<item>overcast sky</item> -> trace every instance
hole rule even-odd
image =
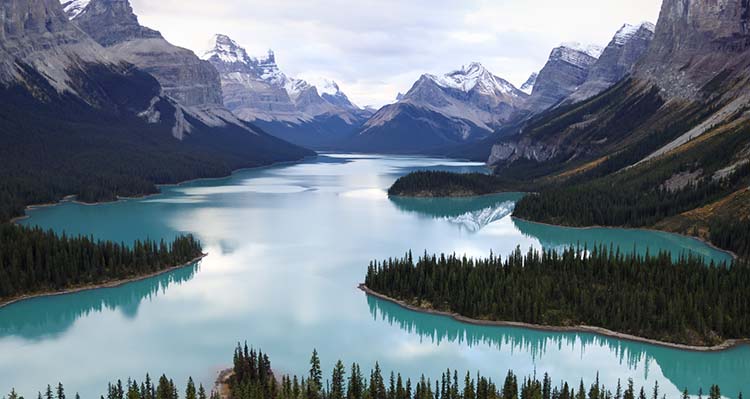
[[[479,61],[495,74],[520,86],[530,74],[543,66],[552,48],[563,42],[575,41],[605,46],[623,23],[656,22],[661,0],[315,0],[130,0],[142,24],[161,31],[170,42],[201,53],[214,33],[226,33],[246,48],[250,54],[262,55],[269,49],[274,49],[279,67],[291,77],[322,76],[337,81],[345,93],[358,105],[382,105],[393,101],[398,92],[406,92],[422,73],[447,73],[473,61]]]

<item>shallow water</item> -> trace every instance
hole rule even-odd
[[[25,301],[0,310],[0,393],[14,387],[30,398],[49,383],[64,382],[69,393],[79,391],[85,399],[99,396],[113,379],[166,373],[182,385],[189,375],[210,386],[218,370],[229,365],[234,344],[244,340],[270,354],[275,371],[305,373],[311,350],[316,347],[328,372],[337,359],[361,363],[366,369],[378,361],[386,371],[395,370],[415,379],[422,373],[435,377],[447,367],[481,372],[499,381],[510,368],[522,375],[549,372],[555,380],[593,380],[598,372],[603,383],[614,386],[620,377],[652,386],[657,379],[664,393],[675,395],[687,386],[693,393],[719,382],[725,395],[734,396],[741,390],[750,393],[750,345],[719,353],[696,353],[622,341],[589,334],[539,332],[516,328],[468,326],[444,317],[410,312],[390,303],[367,297],[356,288],[372,259],[403,255],[406,251],[453,252],[471,255],[506,254],[518,247],[562,248],[568,245],[614,244],[643,253],[647,250],[691,251],[719,262],[730,257],[693,239],[659,232],[610,229],[569,229],[516,221],[509,216],[520,194],[505,194],[469,199],[389,199],[385,191],[398,176],[422,168],[463,171],[484,171],[480,164],[427,158],[344,155],[329,155],[301,163],[239,172],[229,178],[164,187],[162,195],[95,206],[68,204],[34,210],[22,223],[128,242],[138,238],[170,238],[187,231],[198,236],[209,255],[198,265],[117,288]]]

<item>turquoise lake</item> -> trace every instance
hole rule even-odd
[[[367,370],[377,361],[386,372],[394,370],[414,379],[423,374],[434,378],[447,368],[476,372],[501,380],[510,368],[522,376],[549,373],[554,381],[567,380],[576,384],[582,376],[589,385],[598,373],[602,382],[611,387],[629,378],[652,387],[655,380],[671,398],[687,387],[693,394],[719,383],[723,394],[734,398],[741,391],[750,396],[750,345],[716,353],[689,352],[586,334],[541,332],[517,328],[485,327],[462,324],[448,318],[411,312],[390,303],[367,297],[357,289],[371,260],[403,255],[408,250],[487,256],[490,251],[504,256],[518,247],[563,248],[570,245],[612,244],[638,252],[668,250],[676,255],[689,251],[720,263],[730,257],[694,239],[660,232],[612,229],[569,229],[513,220],[509,215],[521,194],[503,194],[470,199],[388,199],[386,189],[400,176],[417,169],[484,171],[482,164],[430,158],[328,154],[300,163],[239,172],[228,178],[197,181],[177,186],[163,187],[161,195],[93,206],[68,203],[32,210],[21,223],[124,242],[145,238],[168,239],[186,231],[198,236],[209,256],[195,266],[116,288],[29,300],[0,309],[0,396],[14,387],[27,398],[62,380],[70,396],[79,391],[83,399],[100,397],[109,381],[166,373],[182,386],[189,375],[210,387],[218,371],[229,366],[234,345],[245,341],[269,354],[274,370],[285,373],[307,373],[310,353],[317,348],[328,376],[335,361],[358,362]]]

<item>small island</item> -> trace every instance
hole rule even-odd
[[[3,223],[0,227],[0,308],[19,301],[35,297],[57,295],[93,289],[114,287],[130,282],[151,277],[193,264],[204,257],[200,242],[191,235],[179,235],[172,242],[136,241],[130,246],[109,241],[96,240],[85,236],[71,237],[40,229]]]
[[[493,194],[508,191],[512,191],[509,184],[493,175],[478,173],[471,173],[465,174],[440,171],[417,171],[399,178],[390,188],[388,192],[389,196],[418,197],[466,197]]]
[[[551,251],[522,253],[519,249],[505,259],[494,255],[484,259],[474,259],[452,255],[425,255],[414,262],[411,253],[402,258],[370,263],[364,284],[360,288],[367,293],[413,310],[450,316],[462,322],[486,325],[515,326],[545,330],[590,332],[625,339],[689,350],[723,350],[744,342],[750,337],[750,297],[746,294],[750,282],[750,264],[739,262],[730,265],[706,265],[701,258],[683,257],[674,262],[669,252],[643,256],[622,254],[618,249],[596,248],[571,248],[561,253]]]

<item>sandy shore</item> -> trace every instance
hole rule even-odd
[[[66,289],[61,291],[45,292],[24,295],[0,302],[0,309],[25,300],[42,297],[50,297],[71,294],[86,291],[107,288],[112,288],[119,287],[126,284],[147,279],[171,272],[197,263],[208,255],[204,253],[188,262],[159,271],[145,275],[119,280],[109,281],[101,283]]]
[[[386,296],[370,289],[365,284],[360,284],[358,288],[368,295],[387,301],[394,303],[409,310],[417,312],[450,317],[455,320],[464,323],[483,326],[516,327],[540,331],[557,332],[592,333],[612,338],[629,341],[682,350],[700,352],[715,352],[728,350],[741,345],[750,344],[750,339],[732,340],[726,340],[721,344],[713,346],[696,346],[672,343],[621,333],[598,327],[581,325],[572,327],[538,325],[520,322],[482,320],[469,318],[456,313],[427,309],[411,305],[403,301]]]

